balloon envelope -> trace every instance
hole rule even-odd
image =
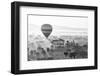
[[[50,35],[52,31],[52,26],[49,24],[43,24],[41,28],[42,33],[44,34],[47,39],[49,35]]]

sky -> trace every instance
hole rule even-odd
[[[30,34],[35,35],[42,35],[43,37],[43,34],[41,30],[41,26],[44,24],[50,24],[52,27],[53,28],[52,31],[51,35],[69,35],[67,34],[74,35],[81,35],[79,34],[87,35],[88,29],[88,18],[86,17],[75,17],[67,16],[69,17],[54,16],[40,15],[42,16],[38,15],[28,15],[28,35],[32,35]]]

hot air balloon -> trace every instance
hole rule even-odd
[[[49,24],[44,24],[41,26],[41,30],[45,37],[48,38],[52,31],[52,26]]]

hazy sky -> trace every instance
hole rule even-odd
[[[66,34],[67,36],[68,33],[73,35],[82,33],[87,34],[88,30],[88,18],[73,17],[64,17],[50,16],[41,16],[29,15],[28,18],[28,34],[41,35],[43,35],[41,30],[41,26],[44,24],[51,24],[53,29],[52,33],[50,34],[53,35],[62,35]]]

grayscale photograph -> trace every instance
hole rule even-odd
[[[52,15],[36,14],[28,14],[27,17],[27,31],[28,29],[27,36],[27,59],[28,61],[43,60],[51,60],[68,59],[81,59],[88,58],[88,17],[86,16],[73,16],[57,15]]]

